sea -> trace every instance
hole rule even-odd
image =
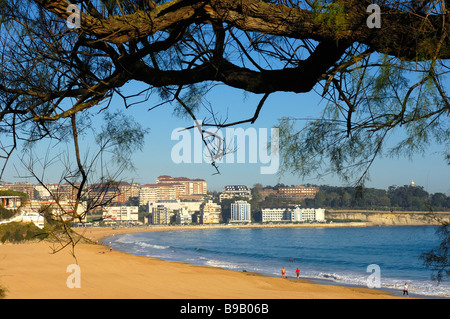
[[[438,298],[450,298],[450,283],[447,279],[440,282],[432,279],[433,272],[424,266],[421,254],[430,251],[441,243],[436,231],[439,226],[384,226],[382,227],[370,227],[258,228],[238,228],[196,229],[154,232],[133,233],[118,235],[104,239],[105,243],[111,243],[113,249],[132,254],[167,260],[214,267],[244,272],[253,272],[268,276],[281,276],[281,268],[285,266],[287,278],[296,278],[295,269],[300,268],[300,278],[322,283],[366,287],[388,291],[401,296],[405,282],[408,282],[409,297]]]

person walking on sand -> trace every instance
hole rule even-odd
[[[406,281],[404,286],[403,293],[403,297],[406,293],[407,296],[409,296],[408,289],[408,285]]]
[[[282,277],[282,278],[286,278],[286,271],[284,266],[283,266],[281,271]]]
[[[296,271],[297,279],[299,279],[299,277],[300,271],[298,267],[297,267]]]

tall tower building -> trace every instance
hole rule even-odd
[[[239,200],[241,201],[235,201],[237,202],[231,204],[231,222],[251,222],[251,207],[249,203],[245,201]]]

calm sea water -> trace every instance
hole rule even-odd
[[[281,268],[285,266],[288,277],[295,278],[295,268],[300,267],[302,279],[330,280],[334,283],[367,286],[368,278],[372,273],[368,266],[374,264],[379,266],[381,283],[381,288],[401,290],[405,282],[408,282],[410,295],[418,295],[450,297],[450,283],[445,281],[438,284],[430,279],[431,271],[423,266],[423,262],[418,256],[439,245],[439,239],[435,233],[437,228],[432,226],[420,227],[403,226],[399,227],[334,228],[318,228],[210,229],[184,230],[127,234],[107,238],[104,242],[111,242],[113,249],[133,254],[201,265],[212,266],[239,271],[255,272],[272,276],[280,276]]]

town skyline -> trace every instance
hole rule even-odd
[[[197,179],[206,181],[208,185],[208,192],[215,192],[219,193],[223,191],[224,187],[232,185],[241,185],[248,186],[251,190],[256,184],[260,184],[264,187],[273,187],[277,185],[281,185],[290,186],[300,185],[304,186],[307,185],[320,187],[321,186],[344,187],[354,187],[354,185],[346,185],[342,182],[340,185],[336,184],[322,183],[314,183],[310,182],[306,183],[289,183],[283,180],[277,181],[273,184],[266,184],[258,182],[250,183],[228,183],[221,185],[216,184],[212,190],[210,184],[206,178],[195,177],[191,178],[186,176],[178,176],[174,178],[185,178],[195,180]],[[398,183],[390,184],[385,187],[377,187],[366,186],[364,187],[369,188],[386,190],[392,186],[399,186],[414,185],[418,187],[423,187],[425,191],[431,194],[438,193],[443,193],[450,196],[450,189],[447,191],[440,191],[432,192],[427,190],[425,186],[418,182],[414,178],[406,181],[402,181]],[[147,181],[138,182],[133,180],[119,180],[113,182],[121,183],[136,184],[140,186],[157,185],[155,182]],[[42,185],[37,182],[34,183],[27,180],[21,179],[16,181],[0,180],[0,185],[5,184],[28,183],[37,186]],[[68,183],[61,184],[57,182],[49,182],[43,184],[48,185],[63,185]],[[86,184],[89,185],[94,185],[99,183]]]

